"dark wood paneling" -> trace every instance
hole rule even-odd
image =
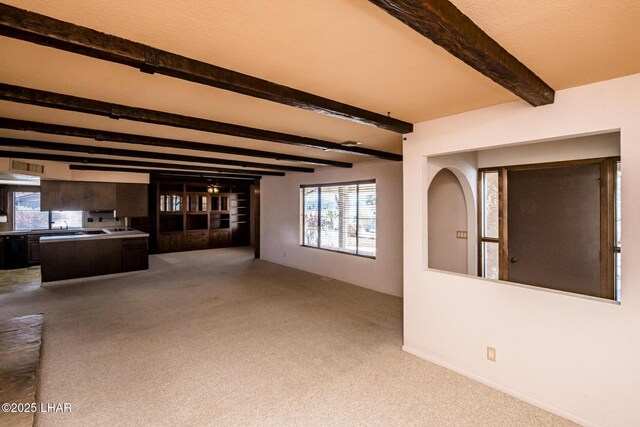
[[[374,4],[446,50],[467,64],[534,106],[544,105],[553,103],[555,93],[553,89],[482,30],[448,0],[369,0]]]
[[[406,122],[278,84],[162,50],[35,13],[0,3],[0,34],[11,37],[96,58],[137,68],[144,72],[161,74],[185,80],[215,87],[271,101],[401,133],[409,133],[413,131],[413,126]]]

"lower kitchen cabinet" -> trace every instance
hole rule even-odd
[[[39,235],[27,235],[28,247],[28,261],[29,265],[36,265],[40,264],[41,260],[40,251],[40,244],[39,240],[41,236]]]
[[[158,233],[158,240],[157,238],[158,250],[160,252],[172,252],[185,250],[184,249],[183,231],[179,231],[177,232],[164,232]]]
[[[186,250],[194,250],[205,249],[209,248],[209,239],[208,230],[193,230],[186,232]]]
[[[211,248],[218,248],[230,246],[231,242],[231,232],[228,230],[211,230],[209,239]]]
[[[117,239],[92,240],[51,242],[41,243],[41,269],[42,281],[46,282],[76,278],[118,273],[122,271],[121,258],[121,241]]]
[[[26,235],[11,235],[2,237],[2,268],[7,269],[15,269],[27,267],[29,263],[28,254],[28,241]]]
[[[65,240],[61,241],[41,241],[40,245],[41,257],[41,273],[43,282],[47,282],[77,278],[95,276],[147,269],[148,265],[148,237],[139,237]]]
[[[122,271],[124,272],[148,269],[148,238],[122,239]]]

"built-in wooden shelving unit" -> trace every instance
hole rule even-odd
[[[178,183],[161,181],[156,183],[158,212],[157,219],[157,252],[167,252],[248,245],[250,240],[249,208],[250,210],[249,186],[245,184],[212,185],[205,183]]]

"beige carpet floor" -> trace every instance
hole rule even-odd
[[[38,395],[39,403],[71,403],[71,412],[36,414],[36,426],[255,425],[508,426],[567,425],[571,423],[516,399],[402,351],[402,304],[401,299],[252,258],[252,252],[242,247],[151,256],[149,271],[116,278],[85,280],[65,285],[47,286],[32,291],[0,295],[0,318],[43,312],[45,317]]]

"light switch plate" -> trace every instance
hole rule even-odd
[[[456,238],[461,239],[467,239],[467,231],[462,231],[458,230],[457,232],[456,230]]]

